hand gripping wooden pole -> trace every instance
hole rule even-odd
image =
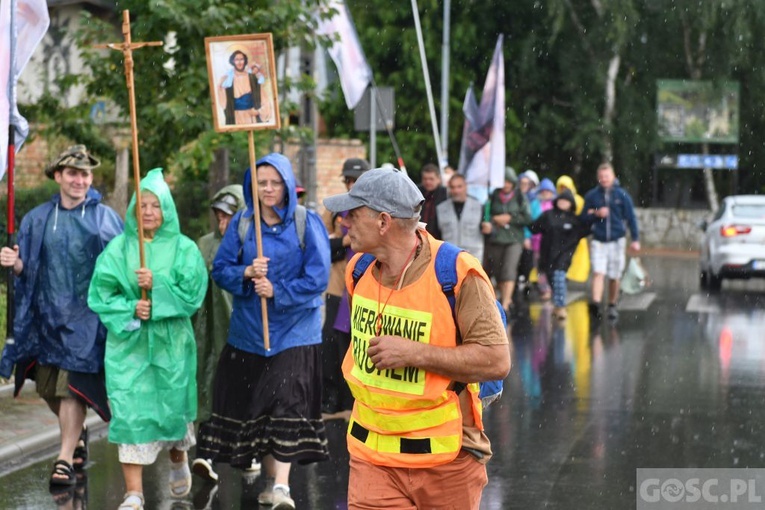
[[[133,69],[134,65],[132,50],[148,46],[162,46],[163,42],[148,42],[132,43],[129,10],[123,10],[123,16],[122,31],[125,42],[95,45],[96,48],[107,48],[122,51],[124,58],[124,64],[126,80],[128,91],[132,141],[133,176],[134,180],[136,201],[135,206],[135,211],[138,228],[140,268],[145,268],[144,234],[141,210],[141,200],[140,181],[141,177],[138,144],[138,133]],[[141,289],[142,299],[146,299],[146,289]]]

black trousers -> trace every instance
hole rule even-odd
[[[352,409],[353,403],[353,398],[342,373],[342,362],[350,344],[350,333],[339,331],[333,327],[341,301],[341,297],[327,294],[325,304],[325,322],[322,332],[323,336],[321,353],[323,374],[323,391],[322,412],[333,413]]]

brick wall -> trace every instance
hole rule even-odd
[[[366,147],[358,140],[334,139],[321,139],[317,141],[316,154],[316,186],[317,210],[323,212],[322,199],[331,195],[346,192],[345,186],[341,178],[342,163],[349,158],[366,158]],[[300,165],[299,144],[293,143],[286,143],[284,149],[285,155],[289,158],[296,172]]]
[[[330,139],[318,140],[317,149],[317,198],[321,201],[324,197],[346,191],[341,179],[341,170],[343,162],[349,158],[366,158],[366,147],[358,140]],[[51,152],[47,142],[44,137],[38,136],[31,141],[26,141],[16,159],[16,187],[27,188],[37,186],[45,179],[44,169],[64,147],[56,148]],[[291,161],[295,169],[299,168],[299,144],[293,143],[287,143],[284,148],[285,154]],[[5,187],[0,185],[0,194],[5,192]]]
[[[23,145],[20,152],[16,155],[15,164],[15,177],[14,181],[17,188],[31,188],[40,185],[43,181],[48,179],[44,173],[44,169],[55,156],[50,154],[47,141],[42,136],[38,136],[31,140],[27,140]],[[5,178],[3,184],[0,188],[0,196],[5,196],[7,193],[7,183]]]

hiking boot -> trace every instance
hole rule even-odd
[[[615,304],[609,304],[608,306],[608,310],[607,315],[609,320],[615,321],[619,318],[619,313]]]
[[[282,485],[274,487],[272,494],[272,510],[282,510],[295,509],[295,501],[290,497],[290,493],[289,489]]]

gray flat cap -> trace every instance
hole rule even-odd
[[[342,212],[365,206],[379,212],[386,212],[395,218],[418,218],[420,214],[420,207],[424,200],[422,193],[408,176],[394,168],[377,168],[363,173],[349,192],[325,198],[323,202],[325,207],[332,212]]]

